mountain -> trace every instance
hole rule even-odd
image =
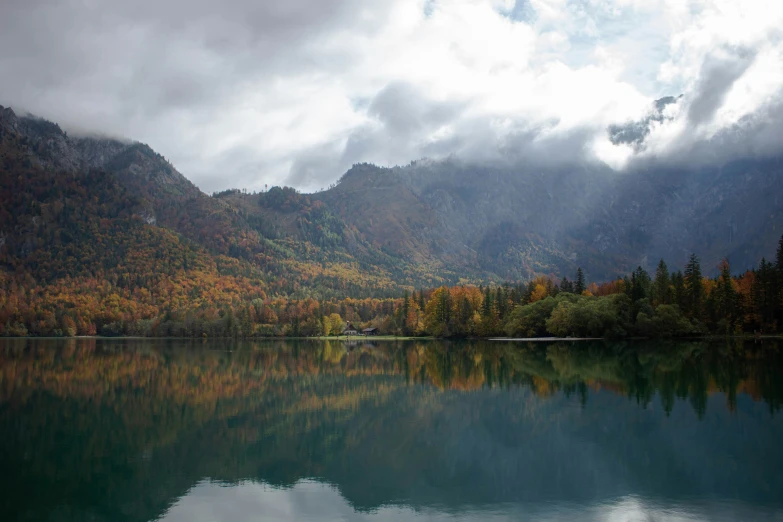
[[[402,168],[385,169],[359,164],[345,174],[335,188],[312,196],[328,205],[369,240],[395,255],[436,266],[440,263],[458,273],[515,280],[532,278],[536,274],[570,275],[580,265],[592,279],[601,280],[629,272],[639,264],[650,271],[662,257],[672,266],[682,266],[692,251],[701,256],[708,274],[716,273],[718,261],[727,256],[736,270],[753,267],[763,255],[770,259],[783,227],[783,162],[780,158],[746,159],[715,167],[687,168],[648,166],[620,174],[605,167],[578,165],[554,168],[477,166],[453,160],[438,162],[418,162]]]
[[[539,274],[572,275],[580,265],[590,280],[606,280],[628,272],[640,265],[650,270],[662,257],[673,267],[682,266],[692,251],[700,255],[708,275],[722,258],[728,256],[735,271],[753,266],[763,256],[770,258],[780,233],[783,204],[782,158],[748,158],[717,166],[690,168],[651,162],[621,173],[595,164],[523,165],[477,165],[453,159],[415,162],[403,167],[383,168],[368,164],[354,165],[330,190],[308,195],[282,186],[257,195],[231,189],[208,197],[159,154],[143,143],[95,137],[71,137],[53,123],[0,107],[0,143],[2,174],[0,225],[0,266],[8,278],[24,273],[37,282],[51,283],[71,276],[118,278],[117,270],[127,270],[128,252],[156,251],[155,258],[187,274],[189,267],[182,256],[216,268],[215,273],[257,281],[267,295],[327,297],[401,295],[403,290],[446,283],[527,280]],[[652,121],[659,121],[670,99],[660,99],[648,120],[606,130],[616,142],[639,144]],[[151,263],[146,254],[140,254],[138,272]],[[63,208],[81,212],[77,220]],[[103,266],[100,274],[90,267]]]
[[[143,143],[93,137],[70,137],[56,124],[31,116],[19,117],[9,108],[0,108],[0,275],[28,276],[37,282],[49,284],[67,278],[80,277],[122,279],[116,272],[128,270],[129,253],[137,253],[133,274],[148,273],[153,266],[157,276],[173,277],[178,269],[187,273],[193,267],[181,259],[189,256],[218,271],[254,281],[270,295],[330,297],[352,295],[399,295],[404,287],[441,284],[441,275],[427,273],[412,263],[387,254],[369,244],[362,235],[319,203],[294,191],[277,189],[296,200],[292,209],[274,204],[263,207],[247,198],[207,197],[164,158]],[[339,238],[329,231],[329,226],[338,231]],[[245,298],[259,295],[240,293]],[[161,259],[168,268],[159,267]],[[272,194],[263,195],[271,202]]]

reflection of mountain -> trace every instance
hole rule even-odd
[[[695,343],[631,350],[621,345],[548,345],[401,343],[346,350],[342,344],[279,343],[193,347],[165,343],[73,341],[53,346],[37,340],[0,344],[0,464],[6,472],[0,482],[2,520],[43,519],[152,520],[195,484],[207,478],[230,483],[249,479],[289,486],[306,477],[332,482],[356,508],[368,509],[391,503],[452,509],[506,502],[523,503],[532,507],[553,500],[581,503],[633,494],[654,498],[719,497],[775,505],[783,498],[781,416],[769,414],[780,407],[783,388],[775,380],[783,364],[780,354],[771,350],[738,351],[734,348]]]

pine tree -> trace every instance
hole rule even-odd
[[[439,322],[447,328],[448,328],[451,318],[451,296],[448,288],[443,286],[437,296],[436,307],[436,312]]]
[[[649,296],[650,279],[649,274],[639,265],[636,270],[632,273],[631,282],[631,298],[634,302],[645,298]]]
[[[700,262],[696,254],[691,254],[688,262],[685,268],[684,279],[686,295],[686,310],[684,311],[690,318],[700,319],[702,315],[702,310],[704,298],[704,290]]]
[[[777,309],[777,303],[776,286],[775,281],[777,277],[777,271],[772,263],[763,258],[762,259],[755,273],[754,285],[752,291],[753,308],[758,311],[760,323],[763,329],[767,330],[773,325]]]
[[[578,267],[576,274],[576,281],[574,287],[574,294],[581,295],[586,289],[585,278],[581,267]]]
[[[729,333],[733,332],[735,319],[737,315],[737,296],[733,286],[728,260],[724,259],[720,266],[721,272],[715,292],[716,298],[717,313],[719,320],[724,322],[725,333]]]
[[[567,277],[563,277],[563,278],[560,285],[560,290],[563,292],[573,293],[574,289],[573,287],[573,283],[569,281]]]
[[[657,266],[654,284],[654,304],[657,306],[663,304],[671,304],[671,298],[672,300],[670,284],[671,286],[670,276],[667,265],[662,258]]]
[[[684,313],[687,307],[685,282],[684,277],[681,271],[677,271],[676,273],[673,273],[671,277],[673,290],[673,301],[680,309]]]
[[[486,318],[493,316],[493,303],[491,290],[488,286],[485,291],[484,299],[482,309],[482,316]]]
[[[783,273],[783,237],[782,235],[779,241],[778,247],[776,255],[776,267],[779,273]]]
[[[494,300],[498,315],[501,319],[505,316],[506,310],[506,301],[504,288],[500,285],[496,290],[495,300]]]
[[[409,294],[407,290],[405,290],[403,299],[402,308],[402,319],[401,323],[402,323],[404,328],[407,328],[408,326],[407,322],[409,313]]]
[[[776,255],[776,272],[775,291],[776,298],[775,302],[777,325],[780,330],[783,326],[783,236],[780,237],[780,238]]]

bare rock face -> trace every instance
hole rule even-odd
[[[86,137],[79,137],[71,140],[74,147],[79,153],[84,164],[89,168],[95,168],[100,169],[109,164],[112,159],[129,147],[133,143],[107,139],[101,139]]]

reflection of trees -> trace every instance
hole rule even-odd
[[[775,345],[716,344],[703,342],[637,343],[559,343],[525,345],[483,342],[406,342],[351,346],[336,342],[285,342],[212,344],[176,342],[70,340],[56,343],[31,339],[5,342],[0,353],[0,401],[23,401],[28,394],[45,391],[56,396],[80,397],[106,403],[117,411],[127,411],[130,404],[166,398],[168,403],[187,407],[193,416],[212,414],[218,403],[228,416],[241,398],[260,397],[272,386],[282,389],[295,377],[332,375],[341,377],[399,375],[410,383],[432,385],[440,389],[467,390],[494,388],[527,387],[543,397],[559,391],[568,396],[576,394],[585,403],[591,390],[605,389],[626,395],[645,407],[658,395],[665,411],[670,412],[677,398],[689,401],[697,413],[703,415],[709,394],[724,392],[729,409],[735,408],[738,392],[767,402],[772,412],[780,408],[783,388],[776,374],[783,362]],[[343,404],[356,403],[356,398],[331,399],[306,397],[310,405],[322,403]],[[140,393],[117,394],[128,388]]]
[[[703,416],[710,393],[725,392],[729,408],[734,408],[741,393],[766,402],[772,412],[780,408],[783,391],[778,376],[783,362],[775,346],[749,347],[703,343],[639,344],[572,343],[534,344],[410,342],[352,346],[334,342],[205,343],[73,340],[55,343],[31,339],[0,343],[0,466],[17,471],[0,480],[9,498],[27,498],[30,506],[74,505],[75,499],[110,520],[148,520],[157,517],[171,501],[204,477],[231,482],[257,476],[272,484],[289,485],[304,477],[326,477],[369,506],[406,498],[407,486],[456,454],[489,477],[495,461],[481,452],[491,443],[508,452],[535,442],[551,456],[563,449],[550,445],[553,426],[569,425],[584,438],[617,437],[606,445],[627,461],[625,441],[648,428],[641,421],[625,429],[629,401],[606,402],[606,397],[619,393],[646,407],[658,396],[667,414],[679,397]],[[599,390],[610,391],[591,400],[626,408],[608,434],[595,429],[596,409],[589,410],[591,396]],[[475,425],[482,427],[473,433],[489,438],[464,447],[470,441],[446,439]],[[372,489],[356,478],[357,462],[373,462],[361,472],[372,476]],[[505,481],[487,481],[485,495],[489,499]],[[482,487],[465,477],[463,494]],[[0,512],[0,520],[18,520],[18,512]],[[587,407],[581,417],[577,405],[563,397],[573,397]],[[133,506],[120,516],[116,508],[120,506]],[[609,412],[600,422],[614,422]],[[549,472],[544,467],[529,476]],[[528,485],[535,494],[536,481]]]
[[[638,343],[632,346],[627,343],[554,343],[547,345],[521,345],[480,342],[476,343],[441,343],[402,348],[406,353],[403,368],[406,377],[413,382],[433,384],[439,388],[467,390],[488,387],[528,386],[538,395],[549,395],[560,390],[566,395],[578,394],[582,402],[586,402],[590,389],[607,389],[626,395],[645,407],[658,395],[665,411],[670,413],[677,398],[688,401],[700,416],[705,413],[708,395],[717,392],[725,393],[729,409],[735,408],[738,393],[747,393],[757,400],[765,400],[773,411],[779,409],[783,390],[774,375],[782,365],[776,347],[768,346],[761,352],[752,346],[744,350],[742,345],[724,345],[702,342]],[[771,363],[758,364],[760,358]]]

